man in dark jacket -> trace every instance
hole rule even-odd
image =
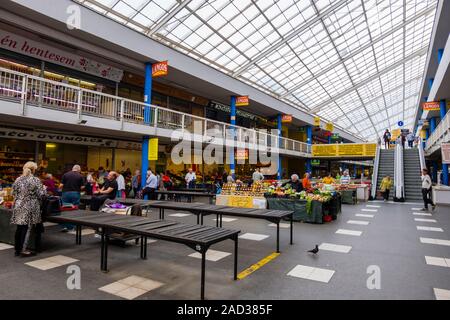
[[[293,174],[291,177],[291,180],[287,182],[282,185],[284,187],[288,185],[290,185],[292,189],[296,191],[297,192],[301,192],[303,189],[302,183],[300,180],[298,175],[297,174]]]

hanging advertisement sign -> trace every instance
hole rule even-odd
[[[158,159],[159,143],[159,139],[157,138],[153,138],[149,140],[149,149],[148,160],[153,161],[157,161]]]
[[[293,119],[293,116],[291,115],[283,115],[282,118],[282,123],[291,123]]]
[[[157,77],[164,76],[168,75],[168,61],[163,61],[161,62],[160,62],[152,64],[152,76],[153,78]]]
[[[442,143],[441,145],[442,163],[445,164],[450,164],[450,143]]]
[[[440,103],[437,101],[433,101],[435,102],[426,102],[422,104],[423,111],[439,111],[440,109]]]
[[[320,164],[320,160],[314,159],[311,160],[311,165],[314,166],[319,166]]]
[[[320,144],[312,145],[312,156],[315,157],[374,157],[376,152],[376,144],[356,144],[350,143],[348,144]]]
[[[235,159],[238,160],[248,160],[249,158],[249,150],[247,149],[237,149],[235,153]]]
[[[329,122],[326,124],[326,125],[325,129],[330,132],[332,132],[334,129],[334,127],[333,123]]]
[[[314,117],[314,126],[319,127],[320,125],[320,120],[321,122],[320,117]]]
[[[99,77],[107,79],[116,82],[121,82],[123,75],[123,70],[101,63],[86,57],[61,50],[41,42],[32,40],[0,29],[0,48],[18,53],[38,59],[42,61],[50,62],[58,65],[73,69]]]
[[[248,106],[249,104],[249,96],[237,96],[236,99],[236,107],[243,106]]]

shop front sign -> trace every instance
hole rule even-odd
[[[282,117],[281,122],[284,123],[292,123],[293,117],[292,115],[282,115]]]
[[[247,96],[237,96],[236,99],[236,107],[243,106],[248,106],[249,104],[249,97]]]
[[[153,138],[149,140],[149,149],[148,160],[152,161],[156,161],[158,160],[159,146],[159,139],[157,138]]]
[[[131,150],[141,150],[141,143],[121,141],[87,136],[71,135],[56,133],[43,132],[11,129],[7,128],[0,128],[0,138],[9,139],[14,139],[52,143],[57,143],[92,146],[126,149]]]
[[[319,127],[320,127],[320,117],[314,117],[314,126]]]
[[[0,30],[0,48],[18,53],[44,61],[49,62],[86,73],[116,82],[121,82],[123,75],[123,70],[101,63],[86,57],[61,50],[38,41],[31,40],[7,31]]]
[[[163,62],[159,62],[152,65],[152,76],[153,78],[157,77],[164,76],[168,75],[168,61],[161,61]]]
[[[433,101],[435,102],[427,102],[423,103],[423,111],[439,111],[440,109],[440,103],[437,101]]]
[[[315,157],[374,157],[376,152],[376,144],[356,144],[350,143],[348,144],[320,144],[312,145],[312,156]]]

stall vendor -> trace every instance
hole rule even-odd
[[[330,174],[329,172],[328,176],[324,177],[322,181],[323,184],[331,184],[335,183],[334,177],[333,179],[331,172]]]
[[[304,189],[310,189],[312,187],[310,179],[310,175],[309,173],[305,173],[304,177],[302,181],[303,190]]]
[[[342,177],[341,175],[340,182],[342,184],[349,184],[351,179],[349,175],[349,171],[347,170],[345,171],[344,172]]]
[[[284,187],[290,185],[291,188],[297,192],[301,192],[303,190],[303,186],[301,181],[300,180],[298,175],[297,174],[293,174],[288,182],[286,182],[281,186]]]

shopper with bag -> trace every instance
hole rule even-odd
[[[424,208],[421,209],[421,211],[428,211],[428,204],[432,204],[432,208],[433,212],[435,210],[435,206],[431,198],[432,182],[431,178],[428,173],[428,169],[422,169],[422,177],[421,175],[422,183],[422,193],[424,204]]]
[[[81,174],[81,167],[78,165],[74,165],[71,171],[65,173],[62,177],[60,187],[62,190],[62,200],[63,204],[70,204],[74,206],[79,206],[81,197],[80,191],[85,188],[85,184],[83,176]],[[74,225],[70,224],[63,224],[62,232],[66,232],[70,231],[74,229]]]
[[[37,164],[33,162],[27,162],[24,166],[22,176],[16,179],[13,185],[13,195],[15,199],[13,207],[13,212],[11,220],[11,224],[15,224],[17,227],[15,234],[15,255],[26,257],[36,254],[29,250],[28,246],[32,229],[36,229],[37,225],[42,224],[41,207],[41,201],[46,194],[46,190],[45,187],[38,178],[34,176],[35,172],[37,168]]]

